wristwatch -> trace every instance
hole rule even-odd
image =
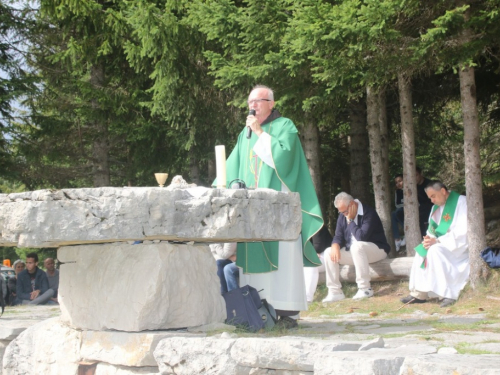
[[[352,222],[354,220],[347,218],[346,219],[348,224]]]

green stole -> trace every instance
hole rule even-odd
[[[438,238],[443,235],[446,234],[453,221],[458,201],[460,195],[454,191],[450,191],[450,193],[447,199],[444,207],[439,225],[433,220],[432,215],[440,206],[434,205],[433,207],[431,216],[429,222],[428,232]],[[421,268],[425,268],[427,264],[427,260],[426,258],[428,250],[424,248],[423,244],[419,244],[415,249],[415,250],[424,260],[421,265]]]
[[[298,135],[298,131],[291,120],[283,117],[279,117],[262,126],[263,131],[271,135],[271,151],[275,169],[271,168],[256,155],[252,148],[259,139],[253,132],[250,140],[245,137],[246,127],[239,135],[237,144],[228,158],[226,164],[226,170],[227,186],[233,179],[242,179],[249,188],[270,188],[281,192],[283,183],[292,192],[298,192],[300,196],[302,213],[302,224],[301,228],[304,266],[319,266],[321,263],[310,240],[312,236],[318,232],[323,224],[322,214],[303,150]],[[263,273],[277,270],[279,265],[279,241],[270,242],[252,242],[238,243],[236,264],[243,269],[245,273]]]

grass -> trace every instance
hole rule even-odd
[[[408,295],[408,281],[402,281],[371,282],[375,294],[373,298],[359,300],[351,300],[357,290],[356,285],[352,283],[343,283],[343,289],[346,299],[334,303],[324,304],[320,301],[327,295],[326,285],[320,285],[317,290],[314,301],[309,307],[308,311],[301,313],[301,317],[320,318],[342,318],[349,314],[357,313],[366,315],[363,319],[383,318],[388,320],[392,318],[399,319],[413,313],[418,310],[430,315],[440,316],[444,314],[463,315],[484,314],[490,323],[500,323],[500,270],[492,270],[491,274],[487,284],[473,290],[467,286],[456,303],[448,308],[440,308],[437,299],[431,300],[427,303],[403,306],[399,299]],[[476,324],[462,327],[464,331],[477,329]],[[495,332],[499,329],[490,329]]]

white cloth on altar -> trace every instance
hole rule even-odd
[[[240,268],[240,286],[249,285],[257,289],[261,297],[266,299],[275,309],[293,311],[302,311],[307,310],[303,263],[302,238],[300,234],[296,241],[279,241],[279,261],[278,270],[272,272],[255,274],[244,274]],[[262,161],[274,169],[274,163],[272,159],[271,146],[271,136],[266,133],[262,133],[253,149]],[[289,192],[288,188],[282,184],[281,192]]]
[[[427,255],[427,265],[424,270],[420,267],[424,259],[420,255],[416,254],[413,262],[410,276],[409,287],[410,291],[427,292],[431,298],[436,296],[444,298],[458,299],[460,292],[464,287],[468,281],[470,269],[467,235],[467,205],[465,196],[460,196],[457,205],[454,217],[447,233],[439,237],[439,242],[429,248]],[[439,225],[441,219],[444,206],[440,206],[433,214],[432,211],[430,217]]]

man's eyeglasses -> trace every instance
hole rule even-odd
[[[340,211],[339,209],[339,214],[341,214],[345,216],[349,212],[349,208],[351,204],[349,203],[346,210],[344,211]]]
[[[250,105],[255,104],[255,103],[259,103],[263,101],[272,101],[269,99],[254,99],[256,100],[251,100],[247,102],[249,106]]]

